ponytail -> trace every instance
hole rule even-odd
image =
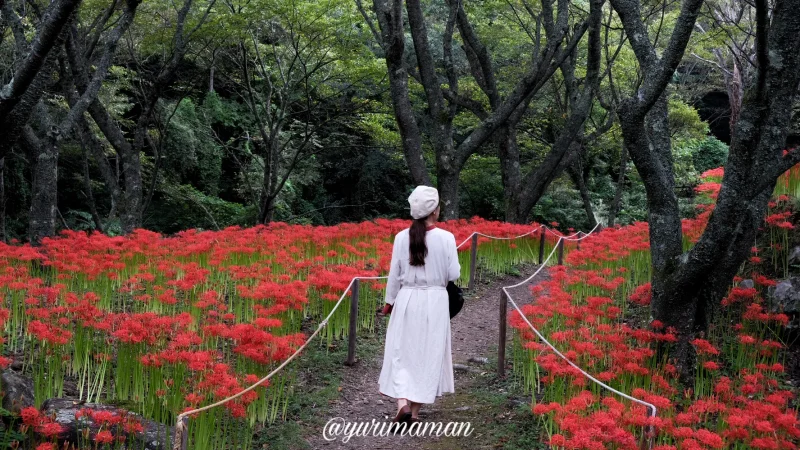
[[[409,231],[410,249],[410,266],[424,266],[427,253],[427,248],[425,240],[427,230],[426,221],[427,217],[413,220]]]

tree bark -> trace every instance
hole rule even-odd
[[[18,139],[27,120],[20,121],[21,116],[27,119],[41,95],[42,83],[37,81],[47,77],[41,72],[51,58],[51,50],[60,46],[62,32],[80,3],[80,0],[57,0],[50,4],[39,25],[37,33],[30,45],[26,57],[17,67],[10,82],[0,89],[0,135],[5,136],[0,142],[0,157],[4,157]],[[10,5],[3,5],[5,14],[12,13]],[[15,36],[20,39],[25,37]]]
[[[546,191],[547,187],[571,165],[573,160],[581,154],[582,148],[580,140],[598,88],[600,79],[601,49],[600,30],[603,0],[593,0],[590,4],[590,16],[588,22],[588,50],[586,75],[583,88],[579,93],[573,94],[574,88],[570,83],[574,84],[575,59],[565,60],[560,64],[567,88],[567,95],[571,110],[569,115],[550,151],[536,169],[530,172],[523,178],[519,188],[516,218],[521,221],[526,221],[535,205]]]
[[[24,138],[33,152],[34,160],[32,166],[31,205],[29,213],[29,228],[28,233],[30,242],[34,245],[39,245],[43,239],[54,235],[56,227],[57,201],[58,161],[59,154],[58,145],[52,145],[52,142],[43,142],[34,136],[30,127],[26,127]],[[55,141],[54,137],[48,136],[48,141]]]
[[[66,96],[69,100],[70,107],[66,115],[57,126],[48,126],[46,138],[40,139],[35,137],[30,127],[25,128],[26,139],[29,145],[34,151],[31,206],[29,220],[29,239],[35,246],[42,242],[42,238],[55,235],[56,225],[59,151],[62,141],[70,135],[78,122],[82,121],[84,113],[95,101],[113,60],[118,42],[133,22],[134,15],[141,0],[128,0],[125,10],[104,43],[104,52],[99,59],[91,79],[86,82],[79,96],[73,95],[72,88],[73,82],[66,73],[61,73],[65,81]],[[40,114],[47,115],[48,110],[42,106]],[[85,74],[83,81],[87,79]]]
[[[82,145],[95,161],[99,169],[103,180],[107,188],[110,192],[111,202],[111,211],[117,210],[117,206],[120,201],[120,191],[119,182],[115,168],[111,166],[104,152],[103,146],[92,133],[86,119],[82,118],[78,124],[78,136]]]
[[[550,32],[546,46],[536,55],[528,70],[501,102],[494,83],[494,77],[488,52],[477,39],[460,2],[449,2],[450,12],[444,42],[445,66],[451,63],[449,48],[453,24],[457,23],[464,40],[468,55],[475,55],[470,63],[481,88],[487,92],[493,105],[490,113],[481,114],[481,123],[456,146],[452,130],[452,121],[458,108],[468,104],[480,108],[479,103],[459,96],[452,67],[446,67],[449,89],[442,90],[429,46],[426,27],[419,0],[406,1],[409,24],[419,71],[418,80],[424,88],[427,106],[426,123],[430,125],[426,130],[436,154],[436,174],[443,206],[442,219],[458,218],[458,176],[467,160],[502,127],[507,126],[507,122],[522,103],[528,101],[552,76],[564,60],[573,52],[588,27],[587,22],[577,26],[571,39],[566,40],[569,14],[569,1],[558,0],[558,11],[553,22],[552,0],[542,0],[543,8],[550,12],[549,26]],[[402,0],[372,0],[381,30],[381,36],[390,82],[391,95],[407,161],[415,182],[419,184],[429,184],[429,178],[422,158],[421,133],[409,101],[407,79],[409,72],[404,65],[404,38]],[[445,98],[450,102],[449,109],[445,104]]]
[[[517,139],[517,133],[515,124],[502,128],[498,133],[498,153],[501,166],[501,175],[504,191],[505,215],[505,220],[510,223],[521,223],[525,222],[526,217],[519,217],[519,195],[521,179],[520,157]]]
[[[132,131],[132,142],[127,139],[121,125],[114,120],[102,104],[95,98],[87,105],[86,109],[105,137],[117,153],[121,169],[121,185],[117,185],[121,193],[118,198],[119,214],[122,231],[127,234],[142,226],[144,202],[144,190],[142,175],[141,153],[148,141],[147,136],[148,128],[157,103],[170,84],[174,82],[179,64],[186,54],[190,37],[206,20],[214,1],[210,1],[205,13],[190,32],[186,32],[186,20],[194,0],[185,0],[177,14],[172,52],[149,89],[142,95],[140,111]],[[71,39],[66,48],[75,84],[79,92],[84,92],[89,87],[88,72],[88,64],[85,58],[86,52],[81,49],[78,30],[73,27]],[[134,10],[141,0],[128,0],[128,10]]]
[[[701,3],[697,0],[685,0],[668,48],[660,61],[642,29],[638,3],[630,0],[610,0],[619,14],[644,73],[644,81],[639,97],[626,99],[620,104],[619,113],[625,145],[644,182],[648,199],[652,272],[652,317],[677,330],[679,341],[673,345],[670,356],[680,371],[682,381],[688,386],[692,385],[696,356],[691,341],[697,333],[706,329],[715,309],[747,255],[765,216],[767,203],[779,176],[800,160],[798,152],[783,154],[793,102],[796,97],[800,76],[795,69],[800,61],[800,18],[796,13],[800,5],[800,0],[777,0],[770,25],[767,0],[756,0],[758,74],[755,84],[747,89],[731,146],[718,199],[705,230],[698,241],[687,253],[683,253],[681,225],[674,193],[674,178],[666,123],[666,108],[663,91],[686,46]],[[650,132],[645,133],[645,114]]]
[[[84,145],[83,152],[83,159],[82,163],[83,175],[84,189],[87,200],[87,204],[89,208],[92,218],[95,223],[95,229],[101,233],[105,233],[102,221],[98,213],[91,183],[91,178],[89,168],[89,153]]]
[[[608,222],[608,226],[613,227],[621,208],[622,197],[624,190],[628,157],[627,148],[624,144],[621,146],[620,161],[620,167],[615,189],[615,194],[610,207]]]
[[[6,222],[6,205],[5,182],[4,173],[5,175],[5,158],[0,158],[0,241],[7,243],[8,241]]]
[[[401,138],[403,152],[413,180],[418,185],[432,185],[428,170],[423,155],[421,133],[415,117],[408,93],[408,68],[404,60],[405,48],[405,35],[403,21],[402,0],[374,0],[373,3],[380,27],[388,73],[392,102],[396,121]]]
[[[580,168],[580,160],[578,157],[568,169],[569,174],[573,182],[578,189],[581,197],[583,206],[587,216],[587,229],[594,229],[597,223],[594,213],[589,191],[586,185],[583,172]]]

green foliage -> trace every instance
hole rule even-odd
[[[478,216],[489,219],[502,220],[505,216],[504,196],[501,178],[499,157],[493,156],[486,156],[474,155],[467,163],[461,172],[460,183],[460,205],[461,215],[465,217]]]
[[[691,194],[691,190],[699,181],[699,174],[696,170],[694,165],[693,154],[690,148],[686,146],[678,146],[672,148],[673,164],[673,168],[675,176],[675,184],[678,189],[689,189]]]
[[[708,170],[723,166],[727,159],[729,150],[728,145],[712,136],[709,136],[704,139],[692,141],[687,146],[691,152],[694,168],[700,174]]]
[[[374,142],[379,145],[393,146],[397,146],[401,145],[401,140],[400,135],[396,128],[394,116],[388,113],[378,113],[368,112],[359,115],[358,128],[365,134],[371,136]]]
[[[671,134],[673,141],[673,146],[679,146],[691,140],[696,140],[703,139],[709,132],[708,124],[701,119],[696,109],[677,97],[673,96],[668,100],[668,118]]]
[[[194,228],[199,229],[220,229],[234,225],[248,225],[254,223],[254,208],[231,202],[225,201],[217,197],[207,195],[190,185],[175,185],[167,183],[163,183],[154,195],[153,203],[144,222],[147,228],[157,229],[167,233],[173,233],[181,230]]]
[[[90,212],[75,210],[70,210],[63,216],[70,229],[78,231],[92,231],[96,229],[96,224]]]
[[[164,119],[168,124],[164,145],[164,158],[168,172],[173,176],[178,175],[178,180],[194,179],[198,188],[204,193],[210,195],[216,195],[219,191],[219,179],[221,171],[222,149],[215,141],[212,130],[197,106],[190,98],[182,99],[179,104],[166,104],[161,108]]]
[[[587,218],[579,192],[573,185],[568,176],[565,174],[553,182],[534,208],[532,212],[533,220],[543,223],[558,222],[558,229],[565,230],[569,228],[578,229],[585,229]]]

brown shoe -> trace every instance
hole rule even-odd
[[[393,420],[393,422],[398,423],[408,423],[411,418],[411,409],[409,405],[402,406]]]

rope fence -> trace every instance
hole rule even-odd
[[[545,225],[541,225],[526,233],[511,237],[501,237],[489,235],[475,231],[455,248],[459,249],[471,241],[471,260],[468,286],[471,290],[474,284],[477,258],[478,236],[493,240],[514,240],[529,236],[540,230],[539,267],[530,277],[514,285],[502,287],[503,297],[500,310],[500,340],[498,364],[498,374],[504,377],[507,305],[506,298],[512,304],[535,334],[559,356],[589,379],[603,387],[623,397],[651,408],[653,418],[657,413],[654,405],[635,398],[614,389],[582,370],[554,347],[527,319],[511,296],[508,291],[529,282],[536,277],[557,252],[559,265],[563,264],[564,241],[579,242],[592,234],[600,227],[599,223],[589,233],[577,232],[565,236],[552,230]],[[348,340],[348,355],[345,364],[350,365],[355,363],[356,318],[358,314],[358,301],[360,280],[386,280],[389,276],[377,276],[375,277],[354,277],[326,317],[320,322],[315,330],[300,347],[277,367],[252,385],[235,394],[211,404],[183,412],[177,416],[172,450],[187,450],[189,435],[188,431],[189,417],[223,405],[242,396],[267,382],[297,357],[328,323],[349,292],[352,297],[350,315],[350,324]],[[543,260],[546,232],[553,234],[558,240],[548,256]]]
[[[582,369],[563,354],[534,327],[511,296],[508,289],[513,289],[529,283],[539,274],[560,247],[563,241],[570,240],[579,242],[593,234],[598,229],[599,223],[588,233],[576,238],[571,237],[582,233],[578,232],[568,237],[560,236],[558,242],[545,260],[533,274],[521,282],[501,288],[502,292],[500,308],[500,332],[498,358],[498,376],[504,376],[505,364],[506,324],[507,323],[506,300],[511,303],[523,320],[543,343],[549,347],[553,352],[591,381],[619,396],[647,407],[650,412],[650,417],[655,418],[657,414],[657,408],[652,404],[624,393],[604,383]],[[646,442],[646,448],[652,448],[652,436]]]

